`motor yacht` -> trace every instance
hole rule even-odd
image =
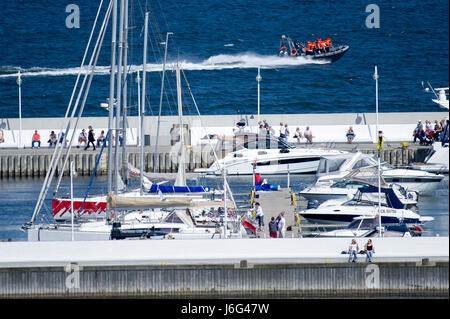
[[[364,216],[369,216],[373,217],[381,214],[382,220],[386,223],[396,223],[400,220],[404,223],[413,225],[420,224],[433,220],[433,217],[424,217],[406,208],[391,188],[382,188],[379,194],[378,187],[372,186],[367,186],[359,189],[353,198],[349,200],[332,200],[324,202],[316,208],[304,210],[299,212],[300,215],[312,223],[327,224],[349,224],[355,217]]]
[[[353,172],[353,177],[364,179],[369,177],[373,178],[377,174],[373,172],[378,166],[378,161],[374,155],[364,154],[360,152],[350,153],[333,156],[325,156],[321,158],[318,169],[316,174],[317,178],[316,184],[328,184],[332,181],[337,181]],[[386,184],[398,184],[410,191],[414,191],[421,195],[432,195],[444,178],[443,174],[436,174],[418,170],[405,168],[396,168],[392,165],[382,161],[380,166],[381,172],[381,176]]]
[[[207,169],[196,169],[196,172],[219,175],[226,169],[228,175],[250,175],[257,173],[266,175],[277,174],[312,174],[316,173],[319,163],[321,157],[325,156],[346,154],[348,152],[329,149],[307,148],[297,148],[293,145],[283,140],[273,136],[251,135],[246,135],[238,140],[234,140],[233,150],[221,159],[217,160]]]

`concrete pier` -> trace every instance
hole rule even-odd
[[[357,263],[347,263],[348,256],[340,253],[349,245],[349,239],[241,239],[193,240],[142,240],[87,242],[82,244],[78,242],[0,243],[0,298],[29,297],[51,298],[56,297],[167,297],[180,298],[195,297],[212,298],[235,297],[296,297],[437,297],[448,298],[448,237],[431,237],[427,238],[373,238],[376,251],[373,263],[366,263],[363,255],[359,255]],[[367,239],[358,239],[361,247]]]

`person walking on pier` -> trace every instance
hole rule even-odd
[[[261,231],[264,226],[264,214],[259,202],[256,202],[255,204],[256,218],[255,218],[258,222],[259,227],[259,231]]]
[[[348,262],[352,262],[355,263],[357,259],[357,254],[359,250],[359,247],[355,239],[352,239],[352,241],[349,247],[349,252],[348,250],[349,256]]]
[[[375,250],[371,239],[369,239],[367,243],[365,245],[366,261],[371,262],[372,262],[372,257],[375,252]]]
[[[38,148],[40,148],[41,141],[40,140],[40,135],[39,135],[37,130],[35,130],[35,132],[32,137],[32,141],[31,145],[33,149],[34,148],[34,144],[36,143],[38,144]]]
[[[96,150],[95,143],[94,145],[95,139],[95,134],[93,129],[92,126],[89,126],[88,138],[88,142],[84,150],[87,150],[90,146],[91,143],[93,147],[94,152]]]

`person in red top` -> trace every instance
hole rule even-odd
[[[32,137],[32,148],[34,148],[34,144],[36,143],[38,144],[38,148],[40,148],[41,141],[40,140],[40,135],[39,135],[37,130],[35,130],[35,132]]]

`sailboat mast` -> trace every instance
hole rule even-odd
[[[180,67],[177,61],[176,77],[177,91],[178,111],[179,119],[180,151],[178,173],[175,183],[175,186],[186,186],[186,179],[184,169],[185,171],[185,161],[184,163],[185,155],[185,150],[184,131],[182,119],[183,114],[182,111],[182,101],[181,86]]]
[[[141,99],[142,97],[141,106],[141,115],[140,122],[141,120],[140,131],[140,142],[141,140],[140,149],[140,193],[143,194],[143,180],[144,158],[144,119],[145,113],[146,91],[146,75],[147,53],[147,49],[148,27],[148,12],[145,13],[144,37],[144,41],[143,64],[142,86],[142,90]]]
[[[119,43],[118,47],[119,55],[117,66],[118,65],[117,79],[116,98],[116,118],[115,125],[116,132],[115,139],[115,160],[114,171],[115,175],[114,182],[114,193],[118,195],[119,167],[119,150],[120,142],[119,138],[120,132],[120,119],[121,109],[122,101],[121,103],[122,87],[122,75],[123,53],[124,39],[123,35],[124,27],[124,0],[120,0],[120,11],[119,34]]]
[[[377,153],[378,161],[378,211],[379,237],[383,236],[382,235],[381,230],[381,175],[381,166],[380,155],[380,151],[379,149]],[[375,70],[374,77],[376,85],[376,120],[377,142],[378,145],[378,139],[379,139],[378,135],[379,133],[378,126],[379,122],[378,111],[378,78],[377,66],[375,66]]]
[[[115,73],[116,55],[117,21],[117,0],[113,0],[113,8],[112,31],[111,59],[110,89],[109,94],[109,102],[108,109],[109,113],[108,122],[108,163],[107,176],[108,192],[112,192],[112,133],[114,110],[114,89]]]
[[[171,32],[167,32],[166,35],[165,50],[163,67],[162,74],[162,79],[160,96],[160,100],[158,118],[157,129],[157,133],[155,146],[154,159],[154,163],[156,163],[156,159],[157,155],[159,138],[160,122],[161,115],[162,111],[162,101],[164,88],[165,78],[165,71],[167,56],[168,39],[169,35],[174,34]],[[154,172],[156,172],[156,165],[154,165]]]
[[[123,115],[122,119],[123,125],[122,157],[122,177],[126,185],[128,182],[128,178],[127,173],[128,175],[127,156],[126,146],[127,136],[127,94],[128,72],[128,65],[127,61],[128,55],[128,0],[124,0],[125,5],[124,10],[124,51],[123,70],[124,74],[123,95]]]

